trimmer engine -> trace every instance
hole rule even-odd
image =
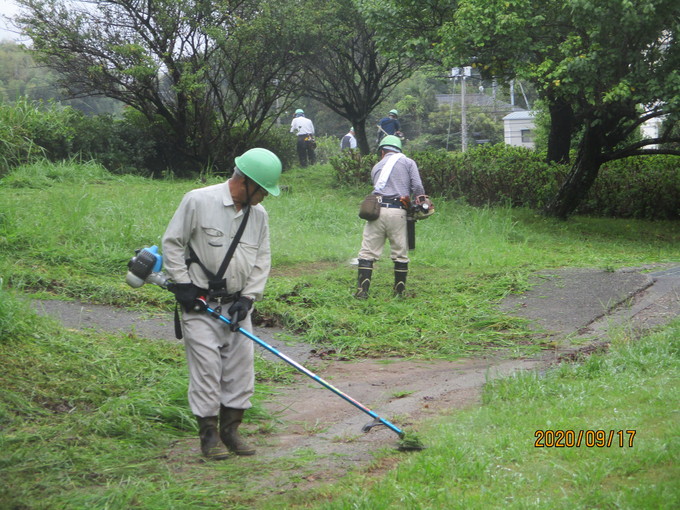
[[[162,257],[158,252],[158,247],[154,245],[150,247],[145,248],[135,251],[136,255],[128,262],[128,272],[126,276],[126,283],[134,288],[140,287],[146,283],[150,283],[166,288],[169,279],[166,274],[161,271],[162,267]]]

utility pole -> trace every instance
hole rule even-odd
[[[467,77],[471,77],[472,71],[471,66],[467,66],[463,68],[463,72],[461,78],[461,148],[462,152],[466,152],[468,142],[467,129],[466,106],[465,96],[466,86],[465,87]]]
[[[276,124],[280,126],[281,124],[279,105],[278,86],[280,82],[278,79],[274,79],[273,82],[276,88],[276,93],[277,95],[275,100],[276,118]]]
[[[462,76],[461,79],[461,149],[464,153],[467,149],[467,129],[466,108],[465,99],[466,83],[465,76]]]

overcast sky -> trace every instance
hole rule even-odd
[[[13,0],[0,0],[0,40],[18,40],[19,36],[13,31],[6,17],[12,17],[18,13],[18,8]]]

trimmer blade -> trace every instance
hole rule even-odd
[[[376,419],[374,419],[374,420],[366,424],[361,428],[362,432],[367,433],[374,427],[384,425],[380,420]]]

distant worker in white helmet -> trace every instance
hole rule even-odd
[[[316,144],[314,136],[315,132],[313,122],[307,117],[302,109],[297,109],[291,124],[290,132],[297,136],[297,142],[296,147],[301,167],[305,167],[309,164],[315,164],[316,160],[315,153]]]

